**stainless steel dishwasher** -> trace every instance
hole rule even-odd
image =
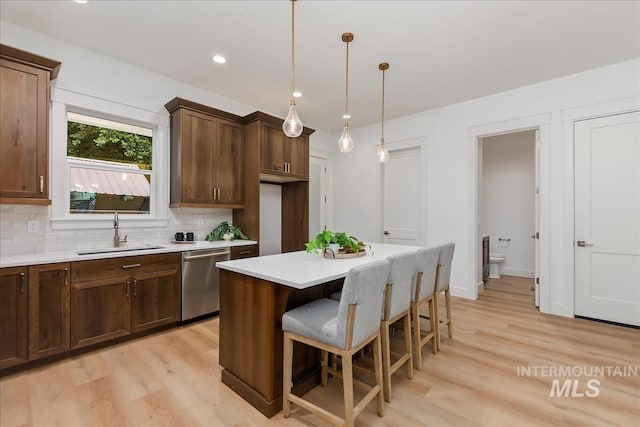
[[[230,248],[208,249],[182,252],[181,310],[181,322],[217,313],[219,309],[219,272],[215,262],[230,260]]]

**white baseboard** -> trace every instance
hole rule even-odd
[[[483,290],[484,290],[484,281],[479,281],[481,282],[478,282],[477,286],[478,294]]]
[[[519,277],[530,278],[534,278],[536,273],[532,270],[505,267],[501,267],[500,270],[500,274],[503,275],[507,275]]]

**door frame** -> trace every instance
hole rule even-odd
[[[564,274],[563,300],[558,303],[550,302],[554,307],[554,313],[570,317],[575,317],[575,248],[574,244],[575,238],[575,167],[574,163],[575,149],[574,122],[627,113],[640,111],[640,96],[634,96],[592,105],[562,110],[563,142],[563,178],[564,186],[563,190],[564,212],[563,258]]]
[[[426,207],[426,185],[427,181],[426,177],[427,151],[427,136],[420,136],[384,143],[389,152],[411,149],[418,149],[419,153],[419,164],[420,170],[419,185],[420,183],[419,191],[420,199],[419,204],[420,208],[419,217],[419,237],[418,241],[419,245],[424,246],[427,240]],[[378,242],[384,242],[384,171],[385,163],[378,163],[376,178],[376,185],[379,190],[378,203],[378,209],[376,221],[377,236]],[[377,162],[375,159],[374,152],[372,152],[372,159]],[[374,148],[378,149],[379,144],[376,144]]]
[[[550,134],[551,112],[538,115],[485,124],[467,128],[467,137],[470,150],[469,173],[468,177],[470,201],[468,213],[468,220],[469,234],[468,247],[470,263],[468,272],[470,280],[475,283],[469,295],[472,299],[477,299],[479,290],[483,285],[479,261],[482,251],[478,222],[480,216],[479,207],[479,164],[480,156],[479,151],[482,138],[531,130],[538,130],[539,142],[539,162],[537,166],[539,191],[539,199],[538,212],[540,237],[539,242],[539,267],[538,276],[539,280],[540,310],[544,312],[549,312],[550,290],[549,284],[550,270],[550,222],[549,199],[550,189],[549,185],[550,177]]]

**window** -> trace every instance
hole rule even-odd
[[[55,87],[51,93],[51,217],[51,228],[56,229],[92,229],[113,227],[113,212],[117,211],[120,215],[121,224],[131,227],[166,227],[168,223],[169,165],[169,115],[164,111],[157,111],[155,107],[142,108]]]
[[[74,214],[89,214],[118,212],[137,214],[150,214],[153,134],[151,129],[69,112],[67,116],[67,160],[69,167],[69,213]]]

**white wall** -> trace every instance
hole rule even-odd
[[[471,298],[475,296],[475,273],[471,267],[477,248],[469,246],[477,219],[472,193],[475,183],[471,181],[469,171],[474,169],[477,161],[467,133],[468,129],[476,126],[542,114],[551,114],[549,156],[550,172],[548,178],[550,192],[548,216],[550,226],[549,289],[549,312],[572,316],[573,307],[565,293],[574,283],[565,283],[565,271],[574,267],[564,263],[565,231],[574,227],[564,217],[571,201],[565,201],[563,173],[572,159],[564,155],[562,110],[640,95],[640,60],[636,59],[441,108],[435,109],[385,122],[385,139],[390,142],[425,136],[427,140],[426,170],[427,174],[426,201],[427,245],[453,240],[456,244],[451,282],[452,294]],[[375,146],[379,140],[380,125],[376,124],[350,130],[356,146],[350,154],[339,154],[333,143],[333,224],[336,229],[343,229],[365,240],[380,241],[380,232],[377,228],[380,190],[376,184],[379,168],[375,160]],[[403,101],[394,97],[394,87],[403,83],[394,80],[392,70],[387,77],[387,111],[393,113],[393,104]]]
[[[535,230],[535,130],[483,138],[482,143],[482,189],[479,200],[481,216],[479,220],[480,226],[480,234],[488,234],[490,238],[490,248],[492,253],[500,253],[505,255],[505,261],[500,265],[503,274],[525,277],[534,277],[535,260],[534,255],[535,243],[530,236]],[[499,241],[499,237],[511,241]]]
[[[92,97],[134,107],[168,117],[168,113],[164,107],[165,103],[177,96],[239,115],[252,113],[256,108],[134,66],[94,52],[4,21],[0,21],[0,42],[27,51],[62,62],[58,77],[52,84],[52,88],[60,88]],[[49,221],[51,214],[51,207],[1,205],[0,210],[0,254],[5,255],[33,253],[60,249],[71,250],[112,245],[113,230],[104,229],[74,230],[52,230]],[[167,226],[148,228],[142,230],[130,229],[123,223],[121,233],[129,235],[130,245],[168,242],[176,231],[194,231],[200,239],[222,220],[232,221],[232,211],[228,209],[183,209],[169,209]],[[319,131],[311,135],[310,141],[313,148],[325,150],[325,140],[331,137],[325,132]],[[38,220],[40,227],[40,233],[27,233],[27,220]],[[285,98],[284,113],[287,107]]]

